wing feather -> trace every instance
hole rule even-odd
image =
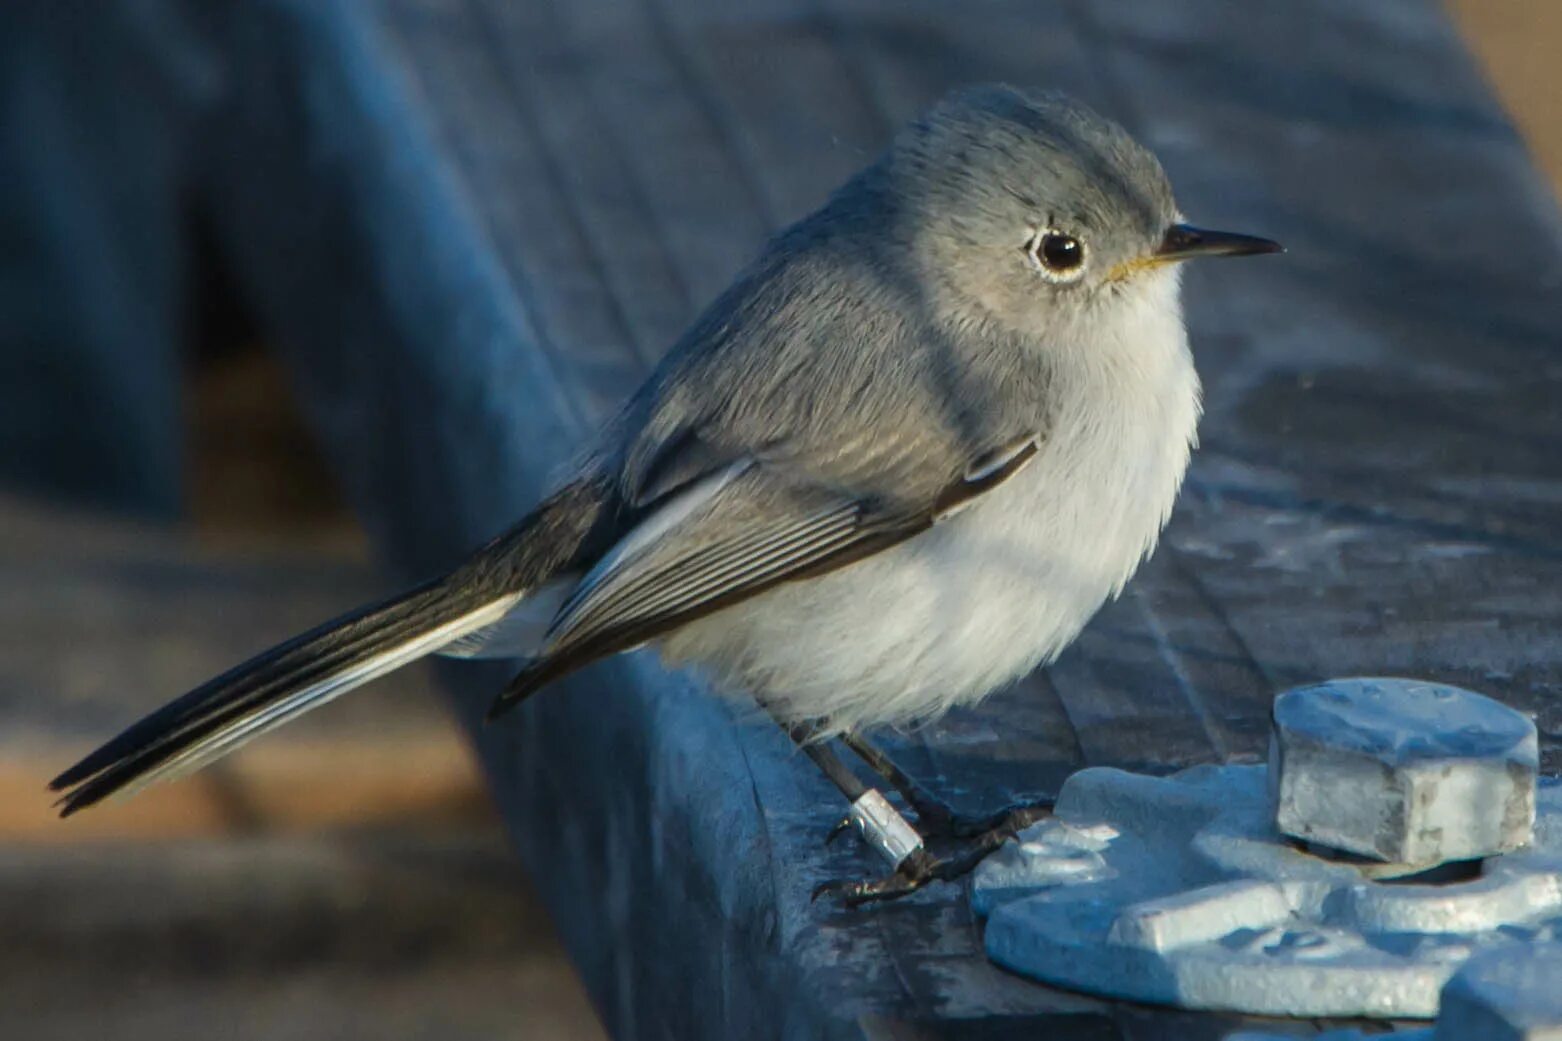
[[[589,574],[551,627],[543,649],[549,654],[588,640],[632,620],[641,621],[686,611],[709,599],[724,598],[803,566],[851,536],[861,515],[862,505],[849,499],[837,499],[808,514],[780,514],[727,530],[727,534],[712,541],[713,532],[687,528],[645,553],[611,561]],[[707,517],[706,529],[717,526]]]
[[[595,659],[642,644],[695,619],[782,583],[830,571],[918,534],[1018,472],[1037,450],[1036,438],[1028,438],[976,459],[941,485],[907,499],[855,491],[802,474],[784,462],[744,457],[667,495],[580,580],[549,627],[538,653],[493,705],[492,717],[547,683]]]

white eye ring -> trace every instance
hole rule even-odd
[[[1088,254],[1084,244],[1078,237],[1051,227],[1032,230],[1024,246],[1024,251],[1031,265],[1044,279],[1057,284],[1071,283],[1082,277],[1088,266]]]

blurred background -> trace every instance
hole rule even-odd
[[[187,136],[204,131],[192,100],[217,87],[210,71],[187,59],[157,3],[12,2],[0,14],[0,713],[0,912],[8,937],[0,979],[0,1038],[64,1038],[110,1029],[120,1038],[272,1037],[591,1038],[602,1034],[541,908],[521,882],[460,733],[448,722],[428,668],[398,672],[367,699],[349,699],[189,780],[59,824],[42,789],[49,776],[138,715],[257,650],[387,589],[334,471],[318,449],[286,375],[286,345],[254,321],[212,230],[221,217],[179,190]],[[1562,5],[1552,0],[1453,0],[1450,11],[1554,186],[1562,181]],[[185,374],[177,397],[144,375],[172,362]]]

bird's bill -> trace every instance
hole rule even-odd
[[[1203,229],[1185,224],[1175,224],[1168,229],[1160,245],[1152,255],[1156,262],[1169,262],[1209,256],[1243,256],[1284,252],[1284,247],[1274,241],[1265,238],[1236,233]]]

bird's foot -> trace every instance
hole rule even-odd
[[[1011,833],[1000,828],[969,840],[944,856],[934,856],[925,847],[917,849],[903,859],[891,874],[877,879],[826,882],[813,891],[813,900],[827,895],[848,907],[857,907],[868,903],[893,900],[916,892],[932,882],[957,880],[972,870],[987,856],[998,848]]]
[[[974,838],[996,831],[1017,832],[1050,815],[1053,807],[1051,802],[1018,804],[984,815],[962,814],[940,801],[924,795],[909,802],[917,818],[917,832],[928,842]]]
[[[961,814],[940,801],[925,796],[911,802],[910,806],[916,817],[916,830],[926,843],[973,838],[1004,828],[1017,832],[1051,815],[1053,807],[1051,801],[1011,805],[993,813],[978,815]],[[849,815],[841,818],[826,835],[825,844],[829,845],[853,827],[853,818]]]
[[[829,895],[849,907],[906,896],[936,881],[955,881],[969,873],[1005,841],[1051,813],[1051,803],[1018,805],[984,817],[961,816],[941,804],[931,815],[924,807],[917,807],[918,821],[917,834],[924,842],[900,859],[893,873],[878,879],[824,883],[814,890],[813,899]],[[832,831],[830,840],[856,823],[849,816]],[[939,848],[938,854],[929,851],[929,843]]]

